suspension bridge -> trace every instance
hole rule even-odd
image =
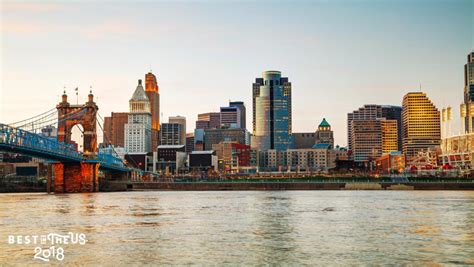
[[[130,173],[137,170],[128,166],[113,149],[106,150],[109,152],[99,152],[97,144],[97,125],[103,130],[102,123],[97,120],[98,114],[98,107],[94,101],[92,91],[88,96],[88,101],[82,105],[72,105],[68,102],[66,92],[63,93],[61,102],[54,108],[40,114],[24,120],[7,124],[0,123],[0,151],[26,155],[46,160],[51,163],[54,174],[54,192],[59,193],[82,192],[99,192],[99,169],[104,178],[109,179],[113,178],[126,179],[130,176]],[[83,152],[78,151],[72,140],[72,128],[77,125],[81,125],[83,129]],[[52,138],[40,134],[43,128],[55,126],[57,130],[57,138]]]

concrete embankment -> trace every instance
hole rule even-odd
[[[361,183],[331,183],[291,182],[287,183],[281,182],[261,182],[257,183],[235,182],[189,182],[184,183],[130,183],[120,188],[130,190],[165,190],[188,191],[214,191],[229,190],[474,190],[474,183],[445,183],[441,182],[437,183]]]

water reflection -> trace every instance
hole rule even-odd
[[[0,251],[0,265],[11,264],[33,264],[33,248],[29,246],[8,245],[5,241],[8,235],[18,235],[77,232],[85,233],[89,242],[84,246],[66,246],[66,264],[83,265],[96,265],[101,262],[110,265],[144,264],[253,265],[386,265],[394,264],[399,265],[474,264],[474,192],[366,191],[273,191],[247,192],[136,192],[62,195],[30,194],[0,194]]]

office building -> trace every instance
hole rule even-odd
[[[381,107],[381,117],[386,119],[389,120],[396,120],[397,122],[397,140],[398,146],[397,150],[401,152],[402,150],[402,135],[403,137],[402,130],[402,106],[382,105]]]
[[[348,114],[347,126],[348,138],[348,147],[349,151],[353,151],[354,145],[354,140],[352,139],[354,135],[351,131],[353,129],[352,125],[354,121],[368,121],[382,119],[391,120],[395,120],[397,124],[397,152],[401,147],[399,144],[401,137],[400,137],[402,125],[401,120],[401,108],[396,106],[380,105],[364,105],[364,106]]]
[[[316,133],[316,139],[315,143],[318,144],[329,144],[331,149],[335,148],[334,147],[334,135],[330,125],[324,117],[323,119],[319,125],[317,130]]]
[[[162,123],[161,127],[160,136],[160,145],[185,145],[185,138],[183,141],[183,131],[184,133],[183,125],[180,123]]]
[[[294,145],[294,149],[299,149],[312,148],[316,143],[317,137],[315,132],[307,132],[303,133],[292,133],[292,136]]]
[[[213,144],[217,144],[223,141],[234,141],[240,144],[245,144],[246,138],[246,130],[239,128],[223,128],[219,129],[210,129],[204,130],[204,150],[211,150]]]
[[[353,143],[352,150],[352,157],[355,162],[370,162],[375,160],[383,154],[398,151],[397,128],[397,120],[387,120],[384,118],[376,118],[378,119],[366,120],[356,120],[351,123],[351,138]]]
[[[159,89],[156,77],[153,73],[149,72],[145,76],[145,92],[150,102],[150,110],[152,118],[151,134],[152,138],[152,145],[154,151],[158,144],[159,139],[160,123],[160,98]]]
[[[194,144],[195,140],[194,137],[194,133],[187,133],[186,136],[186,147],[185,151],[188,153],[194,150]]]
[[[125,112],[112,112],[110,117],[104,117],[104,133],[103,142],[106,146],[111,145],[115,147],[120,147],[125,148],[125,125],[128,121],[129,113]]]
[[[281,71],[264,71],[261,78],[257,78],[253,86],[253,126],[252,147],[259,150],[263,151],[271,149],[281,150],[285,150],[292,147],[292,123],[291,100],[291,84],[286,77],[281,77]]]
[[[220,123],[221,119],[221,115],[220,112],[208,112],[210,113],[206,113],[198,114],[198,119],[196,122],[196,129],[214,129],[219,128],[221,127]]]
[[[441,144],[441,139],[440,112],[430,100],[425,93],[419,92],[412,92],[405,95],[403,99],[403,109],[402,113],[403,121],[403,153],[405,154],[407,165],[417,158],[418,152],[425,152],[436,149]]]
[[[240,109],[239,108],[234,106],[229,106],[231,107],[221,107],[220,110],[220,125],[221,127],[232,128],[242,128],[241,119]]]
[[[467,133],[472,133],[474,130],[474,51],[469,53],[467,57],[467,62],[464,66],[464,102],[461,106],[461,115],[463,124],[464,132]]]
[[[229,103],[229,107],[237,107],[240,111],[240,124],[241,122],[240,128],[247,129],[246,120],[246,108],[244,102],[240,101],[230,101]]]
[[[125,148],[128,154],[141,154],[151,152],[151,120],[150,103],[142,85],[142,80],[138,80],[138,84],[131,99],[129,101],[129,105],[130,111],[128,115],[128,121],[125,125]]]
[[[186,143],[186,118],[182,116],[171,116],[173,117],[169,117],[169,123],[176,123],[181,125],[182,126],[181,128],[180,145],[185,145]]]

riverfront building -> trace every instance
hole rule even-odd
[[[289,171],[294,172],[311,172],[320,171],[325,172],[336,167],[335,161],[336,159],[335,150],[329,148],[329,144],[319,144],[312,147],[314,148],[304,149],[273,150],[261,151],[258,154],[258,163],[260,171],[276,172],[285,172]]]
[[[430,100],[425,93],[419,92],[412,92],[405,95],[403,101],[403,110],[402,114],[403,120],[403,152],[405,155],[407,163],[408,164],[415,159],[419,152],[426,152],[429,150],[433,150],[440,145],[441,139],[440,112]]]
[[[150,110],[150,103],[142,85],[142,80],[138,80],[138,84],[131,99],[130,98],[129,105],[130,111],[128,115],[128,122],[125,126],[125,147],[128,154],[141,154],[151,152],[151,122],[152,116]]]
[[[252,148],[263,151],[271,149],[281,150],[285,150],[292,147],[292,129],[291,84],[286,77],[281,77],[281,71],[264,71],[261,78],[257,78],[253,86],[253,125]]]

